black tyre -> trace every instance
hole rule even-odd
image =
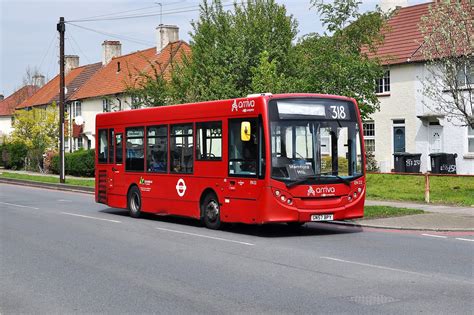
[[[142,203],[140,189],[136,186],[134,186],[130,188],[128,195],[128,209],[131,217],[137,218],[140,217],[141,213],[141,207]]]
[[[201,204],[201,212],[202,220],[206,227],[210,229],[218,229],[221,227],[220,212],[220,205],[217,197],[214,193],[210,193],[206,195]]]

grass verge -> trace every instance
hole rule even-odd
[[[59,178],[56,174],[55,176],[49,175],[34,175],[26,174],[12,173],[4,171],[0,173],[0,178],[18,179],[23,180],[27,180],[46,183],[59,183]],[[95,179],[71,179],[66,177],[66,184],[71,185],[86,187],[95,187]]]
[[[401,208],[386,206],[365,206],[364,213],[364,219],[373,219],[393,217],[420,214],[424,213],[423,210],[407,208]]]
[[[424,176],[408,175],[374,174],[367,174],[367,199],[378,200],[395,200],[424,202],[424,191],[425,187],[424,180]],[[430,176],[430,200],[432,203],[445,204],[452,204],[466,206],[474,205],[474,179],[469,177]]]

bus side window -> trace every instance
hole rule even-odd
[[[229,175],[257,176],[258,147],[258,128],[257,119],[253,118],[249,119],[233,119],[229,120]],[[246,121],[250,122],[250,141],[242,141],[241,136],[241,121]]]
[[[120,133],[121,134],[116,134],[115,139],[115,149],[116,147],[115,154],[115,164],[122,164],[123,162],[123,149],[122,138],[122,134]]]
[[[114,129],[109,129],[109,135],[108,139],[109,143],[108,148],[109,146],[109,164],[113,164],[114,162],[114,144],[115,138],[114,133]]]
[[[101,164],[107,164],[108,160],[108,138],[107,129],[100,129],[99,132],[99,138],[98,157],[98,162]]]
[[[217,121],[215,122],[210,122],[196,123],[196,160],[221,160],[222,156],[222,122]]]
[[[168,143],[168,130],[167,126],[153,126],[147,128],[147,172],[167,172]]]
[[[194,152],[193,133],[193,124],[185,124],[183,125],[175,125],[171,126],[170,139],[170,145],[171,173],[193,173],[193,156]]]
[[[144,172],[144,127],[135,127],[133,128],[126,128],[126,171],[137,171]]]

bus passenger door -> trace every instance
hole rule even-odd
[[[119,207],[126,207],[126,203],[124,203],[124,199],[126,202],[126,197],[124,171],[124,156],[123,152],[124,134],[122,129],[117,128],[115,129],[109,129],[110,149],[110,160],[111,168],[110,177],[109,194],[109,198],[113,205]]]
[[[224,215],[225,219],[232,221],[241,221],[251,223],[256,221],[256,213],[257,201],[262,191],[265,166],[265,156],[263,130],[258,118],[229,119],[228,168],[229,176],[226,180],[226,197],[225,204],[228,211]]]

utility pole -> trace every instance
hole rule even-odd
[[[59,23],[57,25],[57,31],[59,32],[60,38],[60,83],[59,104],[60,111],[59,128],[59,143],[60,159],[59,163],[60,183],[65,184],[65,162],[64,129],[64,120],[65,98],[65,76],[64,69],[65,65],[64,56],[64,46],[65,26],[64,17],[60,17]]]

